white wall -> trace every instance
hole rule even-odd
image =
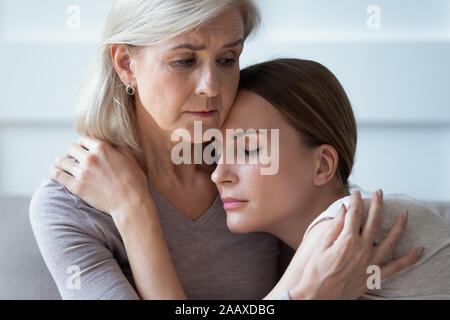
[[[324,64],[336,74],[346,90],[353,105],[359,126],[359,137],[356,163],[351,180],[369,191],[381,187],[388,193],[403,192],[422,199],[450,200],[450,104],[448,96],[450,85],[450,1],[386,0],[371,1],[359,0],[332,1],[256,0],[262,9],[264,24],[259,34],[248,42],[241,62],[242,66],[276,57],[295,57],[315,60]],[[44,0],[0,0],[0,67],[4,76],[0,78],[0,88],[3,98],[0,104],[0,193],[15,194],[31,194],[46,174],[55,157],[63,155],[68,145],[76,139],[77,135],[72,128],[71,122],[76,93],[101,35],[103,21],[108,8],[109,0],[84,1]],[[367,8],[375,3],[381,10],[381,29],[371,30],[367,28]],[[78,5],[81,10],[81,29],[73,30],[67,29],[67,19],[71,16],[66,10],[71,5]]]
[[[56,156],[63,156],[70,143],[76,141],[77,135],[72,126],[72,118],[75,100],[78,89],[88,65],[96,50],[96,43],[100,40],[104,21],[110,1],[106,0],[89,1],[85,0],[70,1],[62,0],[0,0],[0,67],[4,76],[0,78],[0,88],[3,99],[0,103],[0,194],[32,194],[44,176],[48,175],[49,168]],[[73,12],[66,12],[71,5],[77,5],[81,10],[80,29],[73,29]]]

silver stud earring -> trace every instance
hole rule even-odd
[[[128,95],[132,96],[135,95],[135,88],[131,85],[127,85],[126,87],[126,91]]]

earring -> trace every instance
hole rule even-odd
[[[132,96],[135,95],[135,88],[131,85],[127,85],[126,87],[126,91],[128,95]]]

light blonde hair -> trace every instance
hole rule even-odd
[[[110,54],[110,48],[112,44],[127,44],[132,49],[136,47],[152,45],[175,37],[189,31],[197,30],[232,7],[241,9],[244,25],[244,38],[245,40],[260,23],[260,13],[252,0],[114,0],[107,18],[102,42],[92,63],[80,91],[75,113],[75,125],[79,134],[101,139],[114,145],[124,147],[138,155],[141,151],[137,135],[137,126],[134,97],[129,96],[125,90],[125,86],[116,72]]]

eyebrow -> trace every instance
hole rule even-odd
[[[240,44],[243,44],[243,40],[242,38],[238,40],[228,44],[223,47],[224,48],[232,48]]]
[[[170,50],[187,49],[194,51],[197,51],[206,50],[206,46],[204,45],[195,45],[187,43],[185,43],[174,47]],[[242,38],[238,40],[228,44],[223,47],[224,48],[232,48],[240,44],[243,44],[243,40]]]

